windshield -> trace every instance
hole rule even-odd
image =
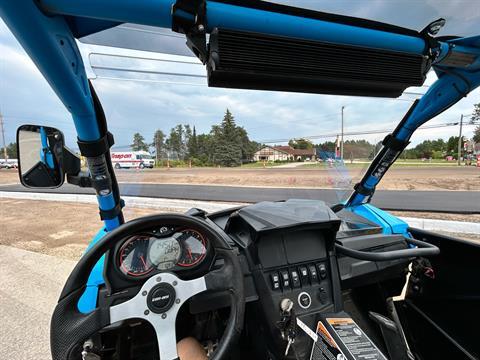
[[[154,158],[150,155],[137,155],[137,158],[140,159],[151,159]]]

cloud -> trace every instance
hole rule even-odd
[[[393,129],[408,109],[412,102],[387,99],[242,90],[207,88],[205,79],[184,78],[101,71],[90,68],[88,54],[95,51],[124,55],[132,54],[159,59],[175,59],[170,55],[158,55],[141,51],[116,50],[107,47],[82,44],[80,46],[90,76],[103,104],[110,126],[116,137],[116,144],[123,145],[130,144],[133,133],[139,131],[149,140],[157,128],[167,132],[178,123],[195,125],[199,133],[208,132],[213,124],[220,122],[227,107],[232,111],[238,124],[245,127],[254,140],[271,140],[340,133],[340,108],[345,105],[345,132],[379,129]],[[5,25],[0,20],[0,107],[6,118],[7,141],[14,141],[15,128],[22,123],[39,123],[56,126],[65,132],[70,144],[74,144],[76,134],[69,114]],[[417,29],[423,28],[428,22],[446,14],[448,21],[446,30],[450,33],[473,34],[477,27],[480,16],[476,1],[413,0],[401,1],[353,1],[301,0],[293,4],[338,13],[371,18]],[[480,95],[478,90],[430,122],[434,124],[458,121],[461,113],[468,114],[472,112],[474,104],[480,102]],[[101,58],[97,57],[91,59],[94,64],[138,67],[144,69],[163,69],[173,71],[171,66],[164,62],[128,59]],[[458,133],[458,127],[450,127],[417,132],[412,139],[412,145],[433,136],[447,138]],[[197,75],[206,72],[197,65],[186,65],[183,69]],[[379,141],[384,135],[363,136],[371,141]],[[466,136],[471,136],[473,127],[465,127]],[[198,85],[180,85],[179,82],[194,82]],[[120,78],[116,80],[101,79],[106,76]],[[181,39],[168,45],[175,48]],[[431,83],[434,77],[432,73],[426,83]],[[191,57],[184,57],[190,61],[197,61]]]

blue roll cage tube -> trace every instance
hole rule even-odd
[[[54,169],[54,162],[53,155],[48,144],[48,139],[47,134],[44,127],[40,127],[40,133],[41,143],[40,156],[41,162],[48,166],[50,169]]]
[[[384,147],[377,156],[345,205],[352,210],[367,211],[369,205],[359,206],[372,197],[375,187],[388,169],[405,147],[414,131],[420,126],[454,104],[480,85],[480,36],[467,38],[438,39],[432,43],[421,37],[331,21],[307,17],[300,14],[272,11],[261,6],[253,7],[248,5],[262,2],[230,0],[205,1],[195,0],[84,0],[80,1],[62,0],[0,0],[0,14],[7,25],[72,115],[80,142],[89,143],[99,142],[107,136],[106,126],[102,121],[103,113],[99,102],[87,79],[83,63],[72,32],[73,27],[77,36],[90,34],[125,22],[172,29],[173,16],[197,23],[197,15],[175,7],[178,2],[196,4],[201,3],[204,8],[200,24],[208,34],[215,28],[222,28],[280,35],[290,37],[411,53],[431,57],[438,79],[412,108],[394,132],[384,140]],[[103,187],[96,189],[100,211],[115,214],[104,220],[105,226],[94,239],[93,244],[106,233],[123,223],[118,187],[107,151],[97,156],[87,156],[87,163],[93,180],[98,178]],[[457,65],[453,62],[442,65],[442,61],[456,55],[471,57],[472,61],[468,64]],[[93,272],[88,284],[93,287],[103,281],[101,277],[91,278],[97,272]],[[95,306],[95,300],[82,307],[87,310]],[[103,262],[99,262],[97,271],[103,268]],[[96,291],[89,296],[96,299]]]

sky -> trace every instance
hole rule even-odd
[[[115,136],[117,145],[124,147],[130,144],[134,132],[140,132],[148,141],[152,141],[154,130],[161,129],[166,133],[178,123],[196,126],[197,133],[208,132],[212,125],[221,121],[227,107],[233,113],[238,124],[247,130],[251,139],[261,142],[282,140],[290,138],[326,134],[340,133],[341,106],[345,106],[344,116],[346,132],[383,129],[392,130],[412,104],[413,96],[405,95],[398,99],[384,99],[306,94],[210,88],[206,87],[205,70],[194,57],[156,54],[144,51],[119,49],[83,43],[79,43],[87,71],[101,99],[111,130]],[[6,142],[14,142],[16,128],[21,124],[30,123],[55,126],[64,132],[67,142],[73,144],[76,137],[71,117],[4,23],[0,19],[0,110],[5,118]],[[439,35],[477,35],[480,31],[480,8],[477,0],[341,0],[333,1],[301,0],[288,3],[324,11],[369,18],[419,30],[438,17],[447,18],[447,24]],[[144,43],[176,54],[187,55],[182,39],[162,36],[148,29],[134,30],[128,24],[119,29],[89,38],[87,42],[102,42],[102,37],[111,40],[120,39],[143,48],[142,43],[134,40],[133,35],[144,35]],[[480,103],[480,90],[478,89],[428,124],[438,124],[459,121],[461,114],[472,114],[474,103]],[[426,139],[443,138],[458,134],[458,126],[418,131],[412,138],[412,146]],[[138,74],[130,72],[100,70],[97,66],[107,66],[192,74],[197,77]],[[352,139],[364,138],[372,142],[380,141],[385,134],[362,136],[346,136]],[[468,137],[472,135],[474,126],[466,126],[463,133]],[[183,60],[188,64],[168,63],[163,60]],[[427,86],[436,79],[431,72],[426,81]],[[411,91],[426,92],[425,87]],[[167,38],[166,45],[158,42]]]

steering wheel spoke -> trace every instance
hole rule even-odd
[[[110,307],[110,322],[113,323],[130,319],[142,319],[150,323],[155,330],[158,342],[160,358],[162,360],[170,360],[177,359],[175,324],[178,312],[183,304],[193,296],[207,290],[205,278],[201,277],[193,280],[185,281],[180,279],[175,275],[171,273],[162,273],[154,276],[147,280],[136,296],[125,302]]]

